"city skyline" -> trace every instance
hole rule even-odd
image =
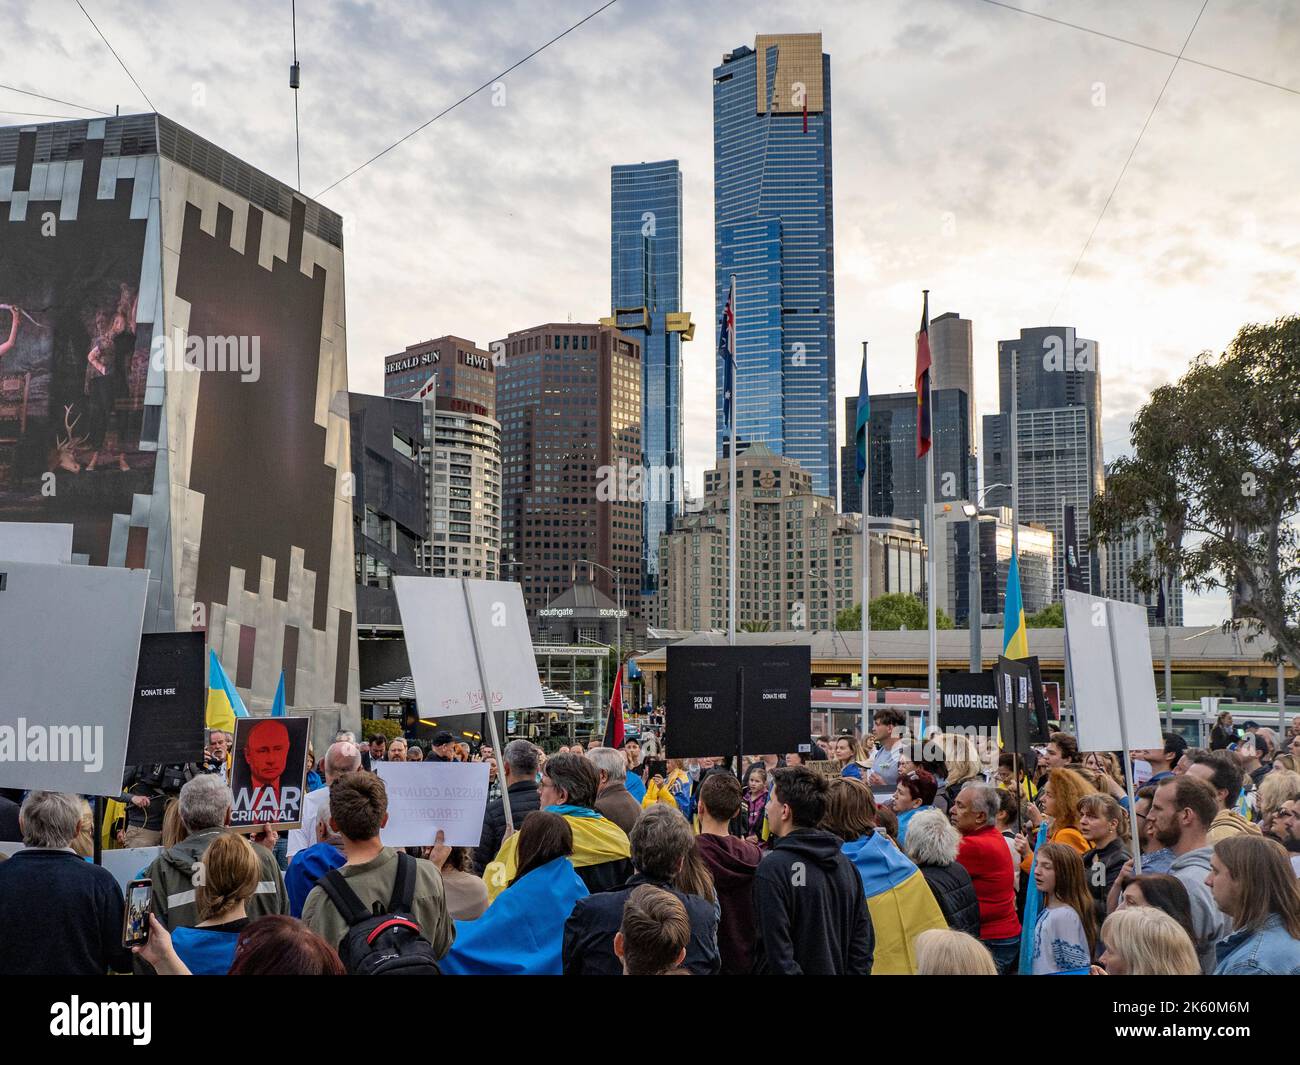
[[[634,159],[680,158],[684,181],[684,305],[693,307],[700,332],[685,357],[686,466],[696,494],[714,454],[714,329],[712,304],[710,72],[723,52],[760,33],[819,31],[835,65],[841,143],[837,152],[837,393],[855,394],[861,338],[872,341],[871,390],[884,393],[909,387],[919,289],[930,286],[936,310],[958,308],[973,322],[977,415],[996,411],[996,342],[1031,324],[1070,321],[1107,351],[1103,435],[1107,461],[1125,450],[1131,415],[1154,387],[1176,378],[1201,349],[1221,350],[1244,322],[1270,320],[1288,309],[1300,210],[1288,188],[1300,147],[1275,135],[1300,104],[1284,91],[1195,64],[1213,64],[1266,80],[1287,82],[1288,58],[1300,50],[1300,18],[1283,3],[1246,3],[1205,12],[1086,254],[1079,256],[1174,60],[1168,56],[990,6],[957,1],[867,12],[811,3],[794,23],[776,4],[754,4],[741,15],[672,4],[615,6],[505,79],[503,107],[486,92],[321,198],[346,218],[351,389],[382,392],[382,357],[420,338],[454,332],[480,343],[540,321],[592,321],[608,313],[608,167]],[[300,23],[304,192],[312,195],[587,13],[576,4],[559,15],[517,6],[485,16],[468,3],[395,16],[328,4]],[[159,110],[293,184],[293,101],[284,81],[289,54],[288,23],[251,46],[240,29],[261,11],[248,2],[222,16],[167,12],[143,39],[123,7],[106,7],[99,22]],[[15,3],[0,3],[13,34],[32,45],[7,61],[6,83],[58,97],[69,95],[103,110],[148,108],[88,26]],[[1175,54],[1195,19],[1197,5],[1169,0],[1132,10],[1122,5],[1055,5],[1051,14]],[[590,64],[591,50],[643,48],[647,41],[673,42],[675,60],[626,79],[617,64]],[[22,112],[81,112],[5,92],[0,105]],[[616,132],[554,150],[555,138],[579,128]],[[204,62],[195,65],[192,41],[205,40]],[[5,123],[49,121],[6,112]],[[1206,618],[1188,596],[1189,624]]]

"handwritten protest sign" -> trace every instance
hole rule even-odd
[[[383,844],[390,846],[432,845],[439,829],[443,830],[447,846],[477,846],[481,839],[488,786],[488,767],[486,763],[420,763],[378,762],[373,765],[387,787],[389,820],[380,833]]]

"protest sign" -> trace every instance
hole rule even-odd
[[[678,644],[667,648],[667,724],[666,745],[672,758],[730,756],[743,746],[745,752],[806,753],[810,750],[811,692],[810,646],[806,645],[740,647]]]
[[[1077,738],[1080,750],[1089,751],[1148,749],[1163,746],[1145,605],[1103,599],[1080,592],[1066,591],[1064,597],[1067,638],[1071,661]]]
[[[121,793],[149,571],[106,567],[0,562],[0,772],[0,787],[62,791],[76,794],[114,796]]]
[[[24,562],[40,564],[71,564],[73,536],[72,524],[37,522],[0,522],[0,561]]]
[[[999,655],[997,671],[997,712],[1001,743],[1004,750],[1022,755],[1031,749],[1031,711],[1034,704],[1031,689],[1031,670],[1027,660],[1012,660]]]
[[[991,729],[995,727],[998,719],[997,674],[993,670],[981,673],[945,672],[940,674],[939,726],[945,731],[956,727]]]
[[[147,875],[148,868],[163,850],[159,845],[150,847],[126,848],[102,851],[100,864],[112,874],[124,892],[128,884],[133,880]]]
[[[545,706],[533,650],[521,588],[512,582],[396,576],[392,581],[398,600],[421,717],[451,716]],[[485,694],[479,658],[492,689]]]
[[[266,827],[293,828],[301,825],[305,792],[307,747],[310,734],[311,718],[307,716],[284,716],[271,718],[237,718],[235,725],[234,749],[231,768],[231,788],[233,799],[231,827],[240,831],[256,831]]]
[[[205,735],[205,712],[207,693],[205,634],[201,632],[145,633],[141,639],[133,708],[126,759],[128,765],[177,764],[203,761]]]
[[[477,846],[481,841],[488,786],[488,767],[486,763],[377,762],[374,769],[385,782],[388,798],[388,821],[381,831],[381,841],[388,846],[428,846],[434,844],[438,830],[444,831],[444,843],[449,846]]]

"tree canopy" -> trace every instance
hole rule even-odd
[[[924,629],[928,627],[927,607],[921,599],[915,596],[901,593],[890,593],[872,599],[870,605],[870,629],[875,630]],[[861,605],[857,604],[852,607],[839,610],[836,619],[836,629],[842,631],[861,631]],[[951,618],[941,609],[936,610],[936,625],[938,629],[953,629],[954,625]]]

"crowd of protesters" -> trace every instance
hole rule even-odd
[[[0,866],[0,972],[11,974],[543,974],[1300,975],[1300,737],[1219,719],[1208,750],[1193,750],[1175,733],[1125,766],[1112,752],[1080,752],[1073,736],[1059,731],[1030,756],[1013,756],[956,730],[912,738],[901,712],[882,707],[868,735],[819,736],[803,753],[675,760],[653,735],[613,750],[594,741],[547,753],[525,739],[512,740],[501,753],[502,780],[491,748],[473,751],[444,732],[427,744],[340,732],[317,763],[300,828],[247,835],[231,831],[227,735],[209,736],[210,766],[161,803],[149,778],[128,775],[122,798],[134,820],[119,830],[118,841],[162,849],[145,869],[153,894],[147,945],[123,948],[123,893],[112,873],[89,861],[89,807],[80,796],[38,791],[0,807],[0,830],[25,844]],[[377,762],[486,760],[493,782],[478,847],[396,848],[384,843],[389,798]]]

